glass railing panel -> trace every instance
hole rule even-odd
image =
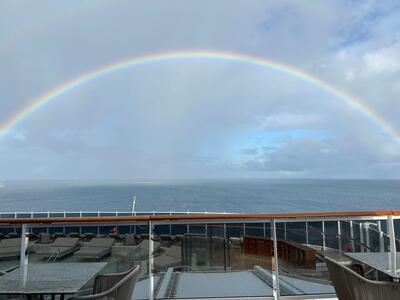
[[[31,218],[32,216],[32,214],[30,213],[17,213],[17,218]]]
[[[131,212],[130,212],[119,212],[115,215],[120,216],[131,216],[135,214]]]
[[[351,220],[307,222],[288,222],[283,226],[277,226],[277,235],[284,238],[278,239],[279,270],[280,293],[285,296],[298,295],[329,294],[334,293],[330,280],[329,273],[324,260],[326,256],[339,262],[354,270],[366,278],[373,280],[387,280],[391,277],[387,274],[390,258],[389,247],[390,243],[386,227],[386,221],[384,217],[380,220],[373,218],[362,220],[357,219]],[[386,268],[382,267],[386,263]]]
[[[172,224],[171,227],[171,231],[172,235],[176,236],[180,236],[185,234],[188,233],[188,226],[186,225],[176,224]]]
[[[60,218],[64,217],[64,213],[62,212],[51,212],[50,214],[49,212],[49,217],[54,218]]]
[[[330,225],[327,226],[321,222],[285,222],[285,224],[277,223],[277,239],[279,275],[280,296],[313,295],[317,295],[334,294],[335,292],[327,274],[327,270],[322,257],[328,246],[334,246],[337,244],[327,238],[330,235],[323,235],[322,228],[328,229]],[[330,229],[328,233],[332,234],[333,229]]]
[[[393,223],[394,225],[395,246],[395,249],[396,271],[399,275],[400,273],[400,217],[394,217]]]
[[[245,227],[243,223],[234,223],[230,224],[226,224],[226,237],[229,238],[240,238],[244,235]]]
[[[172,235],[168,241],[154,235],[154,246],[152,275],[154,279],[154,298],[159,299],[172,298],[176,299],[195,298],[245,297],[249,298],[258,296],[272,297],[272,277],[273,243],[269,237],[264,237],[265,226],[261,223],[222,223],[196,224],[180,225],[174,224],[170,227],[185,226],[182,230],[183,235]],[[159,233],[159,225],[156,225],[154,231]]]
[[[324,233],[323,237],[325,240],[325,247],[331,249],[338,249],[339,247],[339,238],[338,240],[339,225],[338,221],[324,221],[323,224]]]
[[[162,236],[171,235],[171,229],[170,225],[158,225],[154,226],[154,234],[161,237]]]
[[[93,263],[105,263],[105,268],[99,269],[100,273],[109,273],[122,272],[137,265],[141,266],[140,276],[137,283],[140,291],[140,285],[145,292],[146,299],[148,295],[148,286],[146,281],[148,281],[149,245],[149,239],[139,237],[130,233],[131,226],[123,223],[116,223],[114,227],[118,229],[118,234],[114,236],[110,234],[104,235],[98,233],[99,228],[103,229],[108,227],[100,224],[89,225],[80,227],[71,223],[63,227],[64,231],[62,237],[51,233],[58,230],[62,227],[43,227],[44,225],[31,224],[28,228],[29,241],[26,254],[27,269],[33,265],[36,267],[40,264],[50,272],[57,263],[68,265],[68,264]],[[20,268],[20,250],[21,240],[19,237],[15,253],[7,258],[0,257],[0,270],[5,271],[10,271],[15,267]],[[100,239],[102,246],[91,247],[91,243],[95,243],[95,239]],[[5,233],[13,232],[15,228],[7,227],[2,227]],[[93,282],[94,276],[84,287],[90,289]],[[2,235],[0,239],[6,239],[11,243],[11,238]],[[93,253],[98,248],[105,248],[99,253]],[[21,226],[15,232],[21,234]],[[53,275],[63,277],[64,274],[59,273]],[[62,241],[62,248],[56,245]],[[104,245],[105,240],[108,245]]]
[[[207,235],[208,226],[207,228],[205,225],[199,224],[192,224],[194,225],[189,225],[189,234],[194,234]]]
[[[50,215],[47,213],[35,213],[34,211],[33,216],[33,218],[46,218]]]
[[[50,227],[48,232],[56,237],[58,236],[62,236],[65,234],[65,230],[64,227]]]
[[[265,230],[264,223],[246,223],[245,226],[245,234],[246,236],[265,237],[266,233]]]
[[[137,235],[143,237],[148,237],[149,232],[149,228],[148,225],[135,225],[135,235]]]
[[[97,226],[82,226],[81,229],[81,233],[84,235],[88,236],[89,238],[94,236],[99,233],[99,227]]]
[[[66,212],[65,216],[68,217],[80,217],[80,213],[78,212]]]
[[[117,215],[116,212],[99,212],[98,214],[99,216],[103,216],[107,217],[108,216],[115,216]]]
[[[394,227],[396,242],[396,252],[400,252],[400,218],[394,218]]]
[[[307,222],[307,228],[308,243],[311,245],[323,246],[323,242],[322,227],[323,227],[322,222]]]
[[[226,237],[226,226],[223,224],[209,224],[207,227],[208,236],[217,237]]]
[[[307,243],[306,222],[289,222],[291,223],[286,223],[286,235],[287,239],[303,244],[307,244]]]
[[[15,218],[15,214],[13,213],[2,213],[1,215],[0,213],[0,217],[3,218]]]
[[[82,217],[98,217],[98,213],[96,212],[84,212],[80,213]]]

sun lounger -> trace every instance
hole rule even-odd
[[[111,253],[111,247],[114,242],[114,239],[106,238],[93,238],[83,246],[78,251],[74,253],[74,256],[78,257],[82,259],[89,259],[96,260],[101,258]]]
[[[54,243],[48,245],[48,247],[41,249],[34,254],[45,258],[50,258],[59,259],[64,257],[70,254],[79,249],[79,238],[59,237],[53,242]]]
[[[180,246],[172,245],[171,247],[167,248],[161,248],[163,254],[154,258],[154,267],[158,270],[165,270],[170,267],[176,266],[180,266],[182,263],[182,251]]]
[[[149,248],[149,240],[143,240],[138,246],[138,247],[143,254],[148,254]],[[160,242],[156,241],[153,241],[153,251],[156,252],[159,250],[160,246]]]
[[[21,239],[19,238],[13,238],[11,239],[5,239],[1,240],[0,245],[0,258],[20,257],[20,251]]]

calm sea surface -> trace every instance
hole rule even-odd
[[[400,181],[372,180],[233,180],[227,181],[146,182],[105,182],[51,181],[5,181],[0,184],[0,211],[82,211],[86,210],[99,211],[131,211],[133,194],[137,196],[136,211],[204,211],[227,212],[268,212],[313,211],[364,210],[400,208]]]

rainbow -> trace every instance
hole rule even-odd
[[[159,63],[172,60],[202,59],[213,60],[219,60],[250,64],[266,68],[287,74],[317,87],[340,99],[356,111],[362,114],[382,130],[393,138],[393,140],[400,144],[400,133],[393,127],[382,117],[359,99],[336,87],[302,70],[292,66],[260,57],[230,52],[212,51],[189,51],[169,52],[133,57],[92,70],[61,84],[44,94],[30,101],[28,105],[14,114],[0,124],[0,138],[3,136],[34,112],[38,111],[41,107],[74,89],[76,89],[88,82],[113,73],[129,68],[152,63]]]

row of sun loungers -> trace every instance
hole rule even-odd
[[[39,243],[36,245],[40,245],[35,252],[36,255],[45,259],[59,259],[72,254],[77,257],[83,259],[90,259],[97,260],[111,253],[111,248],[116,240],[109,238],[100,238],[94,237],[89,241],[80,244],[80,238],[62,237],[58,237],[52,243],[47,243],[47,238],[45,243]],[[0,241],[0,258],[17,257],[20,255],[21,238],[14,238],[12,239],[4,239]],[[138,244],[133,236],[131,236],[126,238],[124,246],[132,247],[142,256],[148,255],[149,247],[149,240],[143,240]],[[160,242],[154,241],[153,248],[154,252],[158,252],[160,248]]]
[[[39,256],[45,259],[60,259],[73,253],[77,257],[84,259],[88,259],[97,260],[111,253],[111,248],[114,242],[114,239],[106,238],[94,238],[87,242],[82,246],[79,245],[79,238],[59,237],[53,243],[47,244],[42,244],[40,249],[35,252],[35,255]],[[21,238],[14,238],[12,239],[4,239],[0,241],[0,258],[20,257]]]

